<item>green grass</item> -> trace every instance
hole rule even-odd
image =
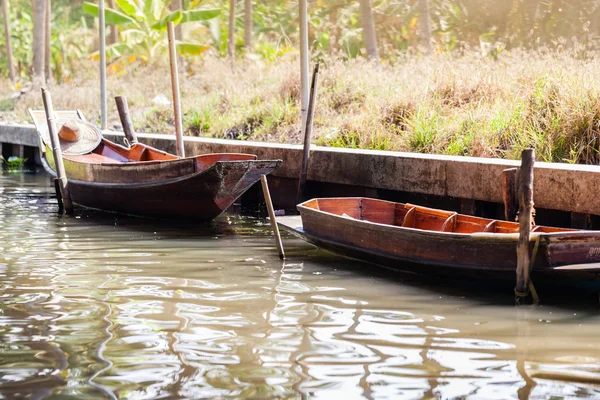
[[[361,60],[345,61],[333,58],[324,60],[320,74],[312,142],[326,146],[517,159],[524,148],[534,147],[539,161],[600,164],[600,57],[582,59],[563,53],[520,51],[503,51],[496,61],[473,52],[462,56],[437,54],[430,57],[408,56],[391,63],[374,63]],[[228,61],[208,58],[201,64],[191,65],[181,77],[184,133],[188,135],[245,140],[302,143],[299,118],[300,84],[297,58],[293,54],[271,62],[242,60],[232,69]],[[124,94],[128,99],[137,131],[170,133],[174,131],[172,106],[155,106],[151,100],[159,94],[171,98],[168,67],[157,65],[121,76],[109,76],[109,98]],[[98,122],[98,86],[96,81],[83,78],[68,84],[51,87],[55,108],[83,110],[88,119]],[[14,115],[27,121],[26,108],[43,108],[38,91],[33,90],[14,104]],[[118,117],[114,105],[110,103],[109,126],[119,126]],[[89,77],[90,73],[83,71],[81,77]],[[88,66],[95,71],[95,63]]]

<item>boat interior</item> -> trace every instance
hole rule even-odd
[[[86,163],[101,164],[114,164],[138,162],[175,160],[179,158],[178,156],[159,150],[141,143],[137,143],[128,148],[118,145],[107,140],[103,139],[99,145],[90,153],[82,155],[65,155],[69,160]],[[199,171],[219,161],[233,161],[252,160],[256,159],[256,155],[245,154],[223,153],[207,154],[195,156]]]
[[[301,204],[301,206],[353,219],[381,224],[432,231],[469,234],[474,233],[519,233],[519,223],[499,220],[495,220],[460,214],[454,212],[406,204],[367,198],[320,198],[310,200]],[[571,229],[540,226],[534,225],[531,232],[543,232],[547,233],[572,231]]]

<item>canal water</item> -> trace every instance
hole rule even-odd
[[[511,293],[495,294],[446,282],[428,283],[336,257],[286,235],[283,239],[290,260],[279,261],[267,223],[259,218],[223,216],[209,225],[165,223],[79,209],[73,217],[59,216],[46,174],[5,174],[0,176],[0,398],[109,398],[136,399],[171,398],[460,399],[541,399],[600,398],[600,313],[596,304],[573,302],[514,308]]]

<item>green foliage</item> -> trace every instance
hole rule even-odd
[[[7,170],[11,172],[15,171],[19,171],[23,169],[24,166],[27,161],[27,159],[12,156],[7,159],[6,159],[0,155],[0,163],[4,165]]]
[[[179,24],[211,20],[217,17],[220,13],[220,9],[203,9],[171,11],[168,7],[168,2],[161,0],[116,0],[119,10],[105,8],[105,19],[107,24],[123,27],[120,33],[120,41],[107,47],[107,57],[114,59],[121,59],[126,56],[135,56],[145,63],[153,62],[159,55],[167,53],[167,41],[165,32],[168,22]],[[177,48],[180,55],[200,55],[211,47],[195,42],[177,42]],[[96,4],[84,1],[83,10],[90,15],[97,16],[99,11]]]

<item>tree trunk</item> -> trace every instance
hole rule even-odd
[[[244,47],[248,50],[252,49],[253,25],[253,0],[245,0],[244,7]]]
[[[111,44],[117,43],[119,40],[119,36],[118,27],[115,25],[111,25],[110,28],[110,32],[108,40],[108,43]],[[113,9],[117,8],[115,6],[115,0],[108,0],[108,4],[109,8]]]
[[[33,29],[33,62],[34,78],[38,80],[38,83],[44,82],[45,46],[45,12],[46,6],[44,0],[32,0],[33,16],[33,20],[34,24]]]
[[[429,11],[429,0],[419,0],[419,26],[421,43],[424,53],[430,54],[432,50],[431,41],[430,12]]]
[[[371,0],[360,0],[360,14],[361,24],[363,31],[363,36],[367,53],[368,59],[377,59],[379,58],[374,20],[372,11]]]
[[[170,7],[172,11],[182,10],[183,11],[184,9],[183,0],[173,0],[171,3]],[[178,42],[182,40],[182,25],[178,23],[175,27],[175,38]]]
[[[337,6],[333,6],[329,15],[329,19],[331,27],[330,48],[330,53],[336,53],[338,50],[338,43],[341,37],[341,27],[339,26],[338,19],[339,6],[335,5]]]
[[[229,58],[233,60],[235,53],[235,14],[236,0],[230,0],[229,20],[228,33],[227,54]]]
[[[2,11],[3,15],[4,29],[6,40],[6,49],[7,59],[9,71],[9,76],[12,82],[14,83],[16,79],[14,67],[12,59],[12,53],[11,36],[9,19],[8,6],[8,0],[0,0],[2,4]]]
[[[46,0],[45,18],[45,22],[44,26],[45,30],[44,35],[45,39],[44,60],[44,64],[45,76],[46,82],[49,82],[52,76],[51,73],[51,0]]]

